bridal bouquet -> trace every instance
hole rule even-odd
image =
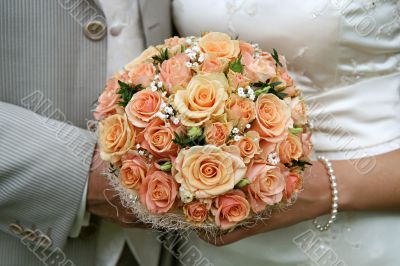
[[[260,50],[257,44],[232,39],[224,33],[210,32],[200,37],[172,38],[165,40],[164,44],[148,48],[121,71],[108,80],[94,114],[99,123],[99,140],[102,159],[110,162],[108,178],[118,193],[124,206],[135,213],[138,218],[159,228],[197,228],[217,230],[229,229],[269,214],[273,208],[281,208],[292,204],[301,189],[304,169],[309,163],[308,156],[312,148],[305,105],[297,88],[288,74],[285,59],[274,50],[270,53]]]

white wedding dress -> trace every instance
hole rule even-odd
[[[400,1],[376,1],[316,0],[312,1],[268,0],[174,0],[173,5],[174,21],[180,36],[197,35],[205,31],[222,31],[241,39],[257,43],[267,52],[275,48],[287,58],[291,74],[302,89],[310,107],[310,116],[314,126],[313,142],[317,153],[324,154],[331,159],[351,159],[362,158],[400,149]],[[322,233],[315,231],[310,220],[290,227],[252,237],[224,247],[213,247],[194,237],[191,241],[212,264],[219,265],[371,265],[375,266],[400,265],[400,213],[351,213],[339,213],[338,220],[329,231]],[[368,171],[374,164],[372,160],[362,159],[353,165],[360,171]]]

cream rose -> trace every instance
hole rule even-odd
[[[240,156],[240,152],[238,147],[232,146],[217,147],[213,145],[208,145],[204,146],[194,146],[188,149],[180,151],[176,160],[172,173],[178,183],[180,183],[183,189],[191,193],[197,198],[204,198],[213,197],[224,193],[232,189],[244,176],[246,172],[246,167]]]
[[[199,41],[199,46],[202,52],[208,54],[221,58],[226,58],[231,59],[238,56],[240,51],[239,45],[239,41],[231,39],[229,35],[223,33],[215,32],[210,32],[201,37]]]
[[[276,143],[282,140],[286,137],[287,133],[287,129],[291,120],[290,117],[290,107],[282,100],[280,100],[277,96],[267,93],[269,94],[261,94],[258,98],[256,102],[256,119],[253,125],[252,129],[257,131],[260,135],[260,137],[267,141]]]
[[[224,106],[228,96],[227,89],[228,91],[228,81],[223,73],[206,73],[202,74],[199,74],[191,79],[186,89],[178,90],[173,98],[173,104],[176,110],[180,113],[182,124],[186,126],[197,126],[201,125],[212,117],[220,115],[224,113]]]
[[[134,146],[135,142],[136,133],[134,128],[128,121],[125,115],[116,114],[108,117],[104,120],[99,123],[99,133],[100,151],[100,155],[103,160],[110,161],[114,157],[118,157],[124,155],[130,149]]]
[[[138,92],[134,94],[132,98],[128,104],[125,108],[125,111],[129,120],[133,125],[137,127],[142,128],[146,127],[150,121],[150,120],[154,118],[159,110],[160,110],[160,106],[162,102],[162,97],[158,92],[154,92],[149,89],[145,89]]]
[[[298,97],[296,97],[291,100],[291,114],[295,125],[300,126],[302,126],[306,124],[308,119],[307,118],[306,109],[307,111],[306,106],[303,100],[302,100]]]

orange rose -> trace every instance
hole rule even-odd
[[[140,188],[140,200],[143,205],[152,213],[165,213],[169,211],[172,207],[175,201],[177,194],[178,186],[175,181],[171,176],[166,173],[162,171],[154,171],[148,174],[144,179],[142,186]]]
[[[142,63],[144,64],[139,64],[132,67],[130,71],[128,73],[130,83],[137,85],[141,84],[144,87],[148,87],[153,80],[155,73],[156,75],[156,70],[153,64],[151,63]]]
[[[199,46],[202,52],[216,57],[223,58],[231,59],[237,57],[240,51],[239,45],[239,41],[235,40],[231,40],[230,36],[226,34],[217,32],[210,32],[201,37],[199,41]]]
[[[148,125],[141,133],[139,133],[136,141],[145,149],[157,158],[176,157],[178,148],[173,142],[174,134],[175,127],[171,126],[166,126],[164,121],[158,118],[154,118]]]
[[[239,45],[240,49],[240,52],[242,56],[241,62],[243,63],[241,64],[247,65],[251,63],[253,59],[254,49],[249,43],[241,41]]]
[[[172,103],[181,116],[181,121],[184,126],[200,126],[213,117],[221,115],[224,113],[224,106],[228,96],[227,89],[228,91],[228,83],[224,73],[203,73],[193,77],[186,88],[187,89],[178,90],[174,96]]]
[[[207,55],[205,58],[205,59],[201,66],[201,70],[204,72],[209,73],[215,73],[224,72],[228,65],[228,60],[224,58],[219,58],[211,55]]]
[[[138,156],[135,156],[131,159],[122,161],[122,166],[120,170],[120,174],[123,184],[127,187],[131,189],[133,188],[137,190],[140,186],[147,173],[147,166],[145,162],[142,158]]]
[[[126,153],[134,146],[135,142],[136,133],[134,128],[128,121],[125,115],[116,114],[108,117],[104,120],[99,123],[99,130],[100,154],[102,159],[108,161],[112,159],[112,157],[121,156]]]
[[[234,142],[233,145],[235,145],[239,147],[241,156],[243,159],[244,163],[248,164],[255,155],[260,154],[261,150],[259,144],[259,134],[255,131],[248,131],[245,136],[241,138],[238,142]]]
[[[216,198],[212,207],[212,212],[215,217],[215,224],[222,229],[228,229],[234,226],[238,223],[246,219],[249,215],[250,211],[250,207],[249,203],[246,198],[244,193],[240,190],[233,190],[229,192]]]
[[[208,121],[205,125],[205,129],[204,133],[205,135],[205,139],[208,144],[213,144],[217,146],[220,146],[224,144],[227,140],[233,127],[231,123],[214,122]]]
[[[264,140],[275,143],[280,141],[286,137],[289,124],[290,120],[290,108],[285,102],[281,100],[276,96],[268,93],[269,94],[261,94],[258,98],[256,102],[256,119],[253,125],[253,130],[256,130]]]
[[[302,150],[303,152],[302,157],[308,158],[310,155],[312,151],[313,146],[311,140],[312,135],[311,132],[305,132],[301,134]]]
[[[291,115],[293,119],[295,125],[300,126],[302,126],[306,124],[308,119],[307,118],[306,109],[307,111],[306,106],[303,100],[302,100],[298,97],[296,97],[291,100]]]
[[[254,120],[256,116],[256,112],[255,103],[249,99],[240,97],[235,94],[231,94],[229,99],[227,101],[225,107],[228,120],[234,123],[232,124],[242,130],[244,129],[247,124]]]
[[[172,173],[176,180],[184,190],[189,192],[197,198],[208,198],[222,194],[232,189],[244,176],[246,172],[246,167],[241,158],[239,148],[235,146],[229,146],[217,147],[213,145],[208,145],[204,146],[194,146],[188,149],[180,151],[173,167]]]
[[[247,173],[247,177],[251,183],[246,187],[249,195],[250,204],[252,209],[256,214],[264,210],[267,205],[272,205],[276,203],[280,202],[283,196],[283,191],[285,187],[285,180],[278,167],[275,167],[264,164],[253,164],[249,169]]]
[[[245,87],[249,85],[250,80],[243,75],[243,74],[229,70],[227,77],[228,77],[229,84],[231,88]]]
[[[205,203],[197,202],[193,202],[183,206],[183,209],[186,219],[193,222],[198,223],[202,223],[207,219],[208,215],[208,209],[206,204]]]
[[[249,78],[251,82],[260,82],[258,81],[264,82],[268,79],[272,78],[276,76],[276,70],[275,61],[270,54],[269,54],[264,53],[261,57],[251,60],[245,64],[244,69],[244,75],[248,78]]]
[[[94,115],[95,119],[97,120],[101,120],[108,116],[118,113],[119,109],[121,109],[121,107],[117,105],[121,98],[119,93],[118,95],[117,93],[119,89],[118,80],[114,78],[111,78],[111,79],[107,81],[106,87],[105,89],[99,97],[98,99],[98,103],[99,103],[95,110]]]
[[[299,138],[296,136],[292,134],[288,134],[287,138],[281,142],[277,144],[277,151],[278,151],[281,163],[289,163],[293,160],[297,160],[301,157],[302,153],[302,144]]]
[[[292,197],[292,195],[300,190],[302,185],[302,178],[300,174],[293,172],[286,172],[285,175],[286,179],[285,186],[285,197],[287,201],[290,201]]]
[[[128,105],[124,108],[130,122],[136,127],[143,128],[147,126],[151,119],[155,117],[160,108],[162,101],[161,95],[157,92],[153,92],[149,89],[145,89],[138,92],[134,94]]]
[[[189,57],[184,54],[178,54],[170,59],[166,60],[161,64],[159,68],[160,72],[160,79],[163,83],[167,85],[169,92],[172,93],[172,88],[175,86],[186,86],[190,80],[192,75],[191,69],[186,66],[186,63],[190,61]]]

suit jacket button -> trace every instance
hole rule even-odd
[[[88,22],[84,27],[84,32],[85,36],[91,40],[96,41],[100,40],[105,36],[106,32],[106,26],[103,22],[96,20],[95,20]]]

